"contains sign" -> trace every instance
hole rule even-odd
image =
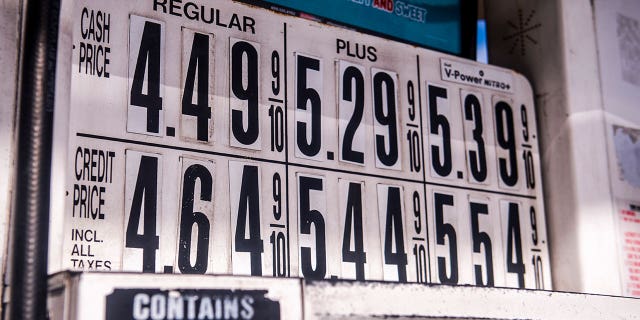
[[[220,290],[189,290],[131,289],[115,289],[113,293],[106,297],[106,320],[134,319],[139,320],[156,320],[173,319],[177,320],[190,319],[261,319],[280,320],[280,308],[278,302],[265,298],[266,291]]]
[[[534,106],[528,81],[511,71],[474,63],[443,54],[228,1],[211,2],[145,1],[103,1],[79,0],[71,16],[73,46],[68,122],[60,121],[55,125],[69,129],[69,137],[62,265],[63,269],[195,274],[227,274],[318,279],[342,279],[551,288]],[[447,68],[466,74],[483,71],[482,85],[446,78]],[[509,85],[508,89],[484,85],[486,79]]]

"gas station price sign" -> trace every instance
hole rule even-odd
[[[69,117],[55,124],[68,129],[62,267],[77,270],[197,274],[224,274],[321,279],[354,279],[551,289],[535,115],[531,87],[523,77],[511,71],[352,31],[329,26],[230,1],[84,1],[76,1],[71,19],[70,87],[57,90],[69,90]]]

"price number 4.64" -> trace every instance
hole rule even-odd
[[[160,209],[162,190],[162,157],[157,154],[144,153],[127,150],[126,154],[125,219],[125,245],[123,259],[123,271],[161,272],[173,272],[173,265],[166,265],[162,270],[157,262],[157,252],[160,248]],[[181,202],[179,220],[177,252],[176,259],[180,273],[203,274],[209,269],[209,253],[212,217],[213,213],[213,163],[209,161],[201,161],[182,158],[183,170]],[[193,236],[194,226],[198,236]]]

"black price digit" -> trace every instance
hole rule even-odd
[[[243,111],[232,108],[231,113],[231,127],[234,138],[243,145],[251,145],[255,143],[259,135],[258,72],[258,53],[255,47],[251,44],[245,41],[238,41],[233,44],[231,48],[231,67],[230,82],[231,92],[234,98],[239,100],[246,101],[247,107],[247,129],[244,128]],[[246,70],[243,62],[246,61]],[[231,103],[234,103],[234,99],[231,99]]]
[[[282,152],[284,147],[284,115],[282,107],[273,105],[271,105],[269,109],[269,114],[271,126],[271,151],[275,151]]]
[[[358,183],[349,183],[346,208],[343,240],[342,249],[342,258],[343,262],[351,262],[355,264],[356,276],[356,280],[365,280],[365,272],[366,254],[364,250],[363,222],[362,213],[362,185]],[[351,239],[353,235],[353,250],[351,250]]]
[[[392,76],[385,72],[378,72],[373,75],[374,117],[376,121],[379,125],[388,127],[388,141],[389,147],[387,151],[384,135],[376,134],[375,138],[376,148],[376,154],[379,161],[386,166],[394,166],[398,160],[398,138],[396,112],[396,93],[395,82]]]
[[[483,136],[483,127],[480,101],[474,94],[468,94],[464,100],[464,108],[465,120],[474,122],[475,127],[472,132],[473,138],[477,145],[477,151],[470,150],[468,153],[470,164],[470,170],[475,180],[482,182],[486,180],[487,174],[487,169],[485,147]]]
[[[536,180],[535,179],[535,170],[533,156],[531,150],[524,150],[522,155],[524,163],[525,170],[526,186],[529,189],[535,189]]]
[[[544,289],[544,276],[543,271],[542,258],[538,254],[534,254],[531,261],[533,268],[535,280],[536,289]],[[532,232],[531,234],[532,246],[538,246],[539,240],[537,225],[536,212],[534,206],[531,206],[529,211],[530,219],[530,224]]]
[[[309,157],[315,156],[320,152],[321,146],[321,100],[320,95],[315,88],[308,87],[308,76],[307,71],[310,70],[320,73],[320,60],[302,55],[297,55],[296,74],[297,83],[296,90],[296,108],[300,110],[307,110],[307,104],[310,103],[311,113],[311,139],[309,140],[307,136],[307,129],[308,123],[297,120],[296,127],[297,136],[296,140],[298,148],[303,154]]]
[[[274,277],[286,277],[287,265],[286,244],[285,236],[283,232],[279,232],[273,231],[270,237],[270,243],[272,244],[273,260],[272,258],[273,269],[273,273],[272,273]]]
[[[485,271],[486,283],[483,279],[483,274],[482,265],[475,264],[474,267],[476,285],[481,286],[494,286],[493,260],[492,255],[492,246],[490,238],[488,234],[479,230],[479,214],[488,215],[488,207],[486,204],[470,202],[471,223],[473,247],[473,253],[482,253],[481,250],[484,246],[485,263],[486,269]]]
[[[427,272],[428,267],[427,256],[426,250],[423,244],[414,244],[413,249],[413,253],[415,260],[416,274],[416,278],[418,283],[427,283]],[[420,196],[418,191],[414,191],[412,197],[413,210],[414,220],[414,230],[416,235],[420,235],[422,232],[422,217],[420,205]]]
[[[427,271],[428,267],[426,250],[423,244],[415,244],[413,248],[413,254],[415,258],[416,270],[416,278],[418,283],[427,283]]]
[[[305,247],[301,246],[300,251],[300,256],[302,273],[305,278],[316,279],[322,279],[325,277],[327,268],[326,263],[326,249],[325,222],[322,213],[310,207],[310,190],[323,191],[323,180],[318,178],[300,176],[299,180],[300,234],[310,235],[312,224],[315,230],[315,244],[316,250],[315,255],[316,266],[314,270],[311,259],[312,251],[311,247]]]
[[[353,66],[350,66],[345,69],[341,79],[342,87],[342,101],[354,102],[354,110],[345,130],[342,146],[342,158],[347,161],[363,164],[364,162],[364,153],[362,152],[353,150],[353,141],[357,130],[361,123],[364,111],[364,77],[359,69]]]
[[[272,104],[269,109],[269,113],[271,128],[271,151],[275,151],[282,152],[284,147],[284,114],[282,106]],[[273,51],[271,61],[271,71],[273,79],[272,82],[272,95],[277,96],[280,92],[281,75],[280,72],[280,59],[277,51]]]
[[[407,98],[409,105],[408,111],[409,119],[410,121],[414,121],[416,116],[415,92],[414,85],[412,81],[408,81],[407,86]]]
[[[495,106],[496,128],[496,132],[498,144],[501,148],[508,151],[508,159],[499,157],[499,166],[500,176],[502,180],[506,185],[511,187],[515,186],[518,180],[518,171],[516,159],[516,139],[514,131],[514,124],[512,108],[509,104],[503,101],[499,101]]]
[[[195,186],[198,179],[200,182],[200,200],[210,202],[212,199],[212,192],[213,180],[211,174],[207,168],[201,165],[195,164],[188,167],[184,174],[179,237],[178,265],[181,272],[187,274],[204,274],[208,267],[208,259],[210,232],[210,222],[205,213],[194,211]],[[191,266],[190,257],[192,242],[192,232],[194,223],[197,225],[197,246],[195,264]]]
[[[407,282],[406,267],[408,263],[404,245],[403,224],[402,220],[400,187],[388,187],[385,231],[384,248],[384,256],[385,264],[397,266],[398,274],[398,282]],[[396,251],[393,252],[394,243]]]
[[[270,242],[272,246],[272,255],[273,277],[285,277],[287,274],[288,259],[286,253],[286,242],[285,233],[278,231],[272,231],[270,238]],[[272,197],[275,204],[272,206],[273,212],[273,216],[275,220],[280,220],[282,216],[282,182],[280,174],[276,172],[273,176],[272,181]]]
[[[539,255],[535,255],[533,256],[532,257],[532,262],[534,273],[536,289],[544,289],[543,270],[542,259]]]
[[[414,191],[412,197],[415,221],[414,222],[414,229],[416,234],[421,234],[422,229],[422,225],[421,218],[422,218],[420,206],[420,196],[418,192],[419,191]]]
[[[187,72],[182,100],[182,114],[197,117],[197,140],[202,141],[208,141],[209,121],[211,117],[211,109],[208,102],[209,92],[209,42],[210,38],[207,34],[195,33],[194,36]],[[197,76],[197,104],[192,104],[195,81]]]
[[[273,206],[273,216],[276,220],[280,220],[282,213],[282,183],[281,179],[280,174],[276,172],[273,176],[272,183],[272,188],[273,192],[272,196],[275,203]]]
[[[280,66],[280,57],[278,52],[274,50],[272,53],[271,58],[271,72],[273,80],[272,81],[272,93],[274,96],[278,96],[280,92],[281,77]]]
[[[519,216],[519,208],[517,203],[508,203],[508,219],[507,242],[507,255],[506,253],[507,272],[517,274],[518,278],[518,284],[519,288],[525,288],[525,266],[523,262],[523,257],[521,235]]]
[[[535,246],[539,245],[538,244],[538,233],[537,226],[536,213],[535,209],[532,205],[530,208],[530,224],[532,231],[531,237],[532,243]]]
[[[414,130],[408,130],[407,134],[407,138],[409,146],[409,152],[410,170],[413,172],[420,172],[421,168],[421,159],[420,148],[421,144],[420,141],[420,135],[418,131]]]
[[[436,135],[442,134],[442,159],[441,157],[440,146],[435,145],[431,145],[432,163],[432,167],[438,175],[445,177],[451,173],[452,169],[451,147],[450,128],[449,122],[446,116],[438,113],[438,98],[447,99],[447,89],[433,85],[429,85],[428,88],[429,102],[428,106],[429,110],[430,129],[430,133]]]
[[[135,106],[147,108],[147,113],[146,132],[155,133],[159,133],[160,112],[162,108],[163,99],[160,95],[161,78],[160,80],[161,68],[161,48],[162,28],[160,24],[148,21],[145,21],[135,69],[130,94],[130,104]],[[147,89],[143,90],[145,75],[147,79]]]
[[[526,142],[528,142],[529,138],[529,128],[527,115],[527,111],[525,105],[523,105],[525,104],[521,105],[521,114],[523,130],[522,129],[523,140]]]
[[[139,248],[143,250],[142,270],[146,273],[151,273],[155,272],[156,258],[156,251],[159,247],[159,238],[157,234],[157,196],[158,158],[144,155],[141,158],[130,211],[129,218],[127,223],[125,245],[128,248]],[[138,233],[143,206],[144,206],[144,217],[143,234]]]
[[[456,233],[454,227],[450,224],[444,222],[444,206],[454,206],[454,198],[452,195],[436,193],[434,195],[434,204],[435,208],[437,245],[445,245],[445,237],[448,238],[449,246],[449,258],[450,276],[446,273],[447,262],[445,257],[437,257],[439,278],[442,284],[458,284],[458,269],[457,242]]]
[[[237,217],[237,224],[235,232],[235,247],[236,252],[246,252],[250,253],[251,267],[251,275],[262,276],[262,254],[264,250],[261,237],[260,208],[258,170],[258,166],[253,166],[245,165],[243,170]],[[245,233],[247,229],[247,221],[249,234],[248,237]]]
[[[535,170],[533,156],[531,150],[524,150],[522,155],[524,163],[525,173],[525,180],[527,189],[535,189]],[[526,107],[523,103],[521,106],[522,129],[522,135],[525,142],[529,142],[529,126]]]

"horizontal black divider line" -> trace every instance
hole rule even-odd
[[[319,170],[326,171],[384,179],[442,187],[493,194],[536,200],[536,196],[527,195],[484,189],[461,186],[418,180],[409,179],[391,176],[387,176],[340,169],[329,168],[318,166],[261,158],[211,151],[199,149],[175,146],[149,142],[145,142],[121,138],[82,133],[76,133],[77,137],[89,138],[108,141],[119,142],[168,149],[220,156],[237,159],[248,160],[284,165],[289,165],[294,167]]]
[[[417,124],[407,123],[406,125],[409,127],[418,128],[419,126]]]
[[[270,227],[279,228],[284,228],[287,227],[283,224],[270,224]]]
[[[278,103],[283,103],[285,102],[281,99],[275,98],[268,98],[268,101]]]
[[[199,149],[175,146],[156,143],[138,141],[127,139],[82,133],[77,133],[77,137],[91,138],[95,139],[102,140],[126,143],[168,149],[213,155],[232,158],[236,159],[249,160],[285,165],[287,163],[284,161],[274,160],[261,158],[257,158],[248,156],[224,153]]]

